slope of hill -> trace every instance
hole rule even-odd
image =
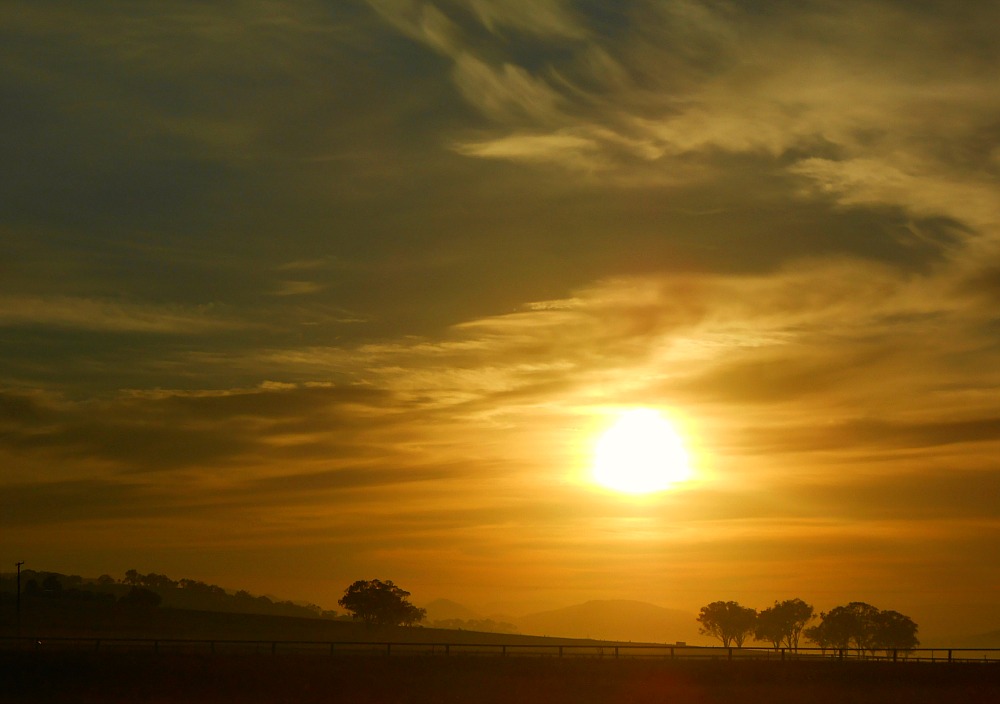
[[[464,620],[473,620],[483,618],[480,614],[459,603],[446,599],[437,599],[424,605],[426,612],[426,621],[429,622],[459,619]]]
[[[641,642],[669,642],[708,643],[698,633],[695,615],[683,611],[664,608],[648,603],[628,600],[599,600],[555,610],[526,615],[516,621],[523,633],[574,638],[589,638]]]
[[[951,641],[953,647],[978,648],[1000,648],[1000,630],[996,630],[964,637],[956,638]]]
[[[157,607],[126,607],[113,603],[36,599],[22,603],[20,636],[34,639],[58,638],[236,640],[273,641],[438,643],[543,645],[580,644],[579,640],[568,638],[545,638],[539,636],[419,627],[388,626],[370,627],[361,622],[285,616],[215,612]],[[0,600],[0,638],[16,635],[14,605],[9,599]]]
[[[108,575],[93,579],[59,573],[25,570],[21,573],[24,597],[29,598],[41,598],[58,601],[116,601],[127,595],[134,587],[156,593],[162,607],[203,611],[333,619],[338,617],[337,612],[324,610],[315,604],[300,604],[264,596],[255,596],[244,590],[230,592],[218,586],[190,579],[172,580],[165,575],[152,573],[143,575],[134,570],[127,571],[125,580],[116,580]],[[0,599],[13,598],[16,588],[14,576],[6,575],[0,578]]]

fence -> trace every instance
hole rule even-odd
[[[0,651],[86,651],[100,653],[133,653],[137,652],[211,654],[286,654],[339,656],[436,656],[594,658],[637,658],[671,660],[874,660],[904,662],[1000,662],[1000,649],[948,648],[919,648],[908,650],[869,652],[818,648],[778,649],[759,647],[707,647],[682,645],[634,644],[601,645],[585,644],[492,644],[488,643],[329,641],[249,640],[206,639],[86,638],[55,637],[51,638],[0,637]]]

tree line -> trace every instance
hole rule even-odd
[[[759,612],[734,601],[717,601],[702,607],[697,619],[702,634],[718,638],[725,647],[742,647],[747,640],[770,643],[776,648],[798,649],[802,636],[825,650],[829,649],[846,650],[853,647],[860,653],[865,652],[911,650],[920,644],[917,638],[918,625],[910,618],[894,610],[881,610],[864,602],[852,602],[819,614],[819,623],[808,626],[815,618],[814,607],[797,598],[779,602]]]
[[[175,580],[164,574],[152,572],[145,574],[129,568],[119,580],[106,573],[95,579],[85,579],[79,576],[29,570],[22,571],[23,584],[22,593],[26,598],[65,601],[80,601],[153,607],[157,606],[214,611],[332,619],[345,618],[335,611],[327,611],[316,605],[274,600],[266,596],[256,596],[245,590],[230,592],[220,586],[186,578]],[[0,593],[11,593],[15,586],[12,578],[5,576],[0,580]]]

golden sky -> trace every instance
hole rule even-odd
[[[796,596],[824,609],[856,599],[908,614],[928,633],[974,633],[1000,628],[1000,88],[1000,6],[993,2],[637,0],[623,3],[558,0],[243,0],[222,4],[164,0],[146,3],[9,0],[0,13],[0,560],[88,576],[137,568],[333,606],[347,584],[359,578],[393,579],[422,603],[441,596],[483,609],[533,610],[594,599],[635,598],[689,611],[721,598],[760,608]],[[622,410],[653,408],[672,420],[690,455],[694,479],[660,493],[635,498],[600,489],[588,477],[596,442]]]

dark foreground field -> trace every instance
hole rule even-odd
[[[779,704],[790,701],[811,704],[913,704],[930,703],[993,704],[1000,701],[1000,665],[994,663],[760,662],[683,662],[626,660],[417,656],[402,657],[287,655],[219,655],[10,652],[0,654],[0,702],[186,702],[239,703],[305,702],[516,704],[603,704],[655,702],[671,703]]]

